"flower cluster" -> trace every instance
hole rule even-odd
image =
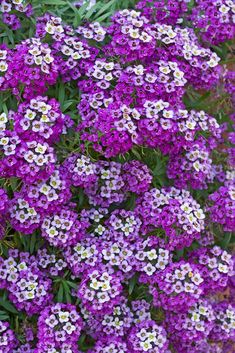
[[[166,310],[171,310],[175,312],[182,312],[186,310],[196,303],[200,296],[204,291],[204,280],[201,273],[200,268],[194,264],[189,263],[182,261],[176,263],[172,263],[163,271],[153,276],[153,281],[154,285],[151,285],[151,291],[154,298],[153,301],[154,305],[158,306],[160,305]]]
[[[77,27],[76,32],[81,35],[88,40],[88,39],[91,40],[91,39],[98,42],[103,42],[103,41],[105,38],[106,32],[105,28],[101,26],[99,22],[95,22],[93,23],[88,23],[87,26],[81,26]]]
[[[202,230],[204,229],[204,223],[205,215],[199,204],[193,199],[189,192],[183,189],[182,190],[171,187],[173,188],[152,189],[144,194],[144,196],[139,198],[137,208],[137,212],[143,224],[142,231],[146,233],[160,227],[164,232],[163,236],[169,244],[169,248],[178,248],[190,245],[194,239],[198,239]]]
[[[175,186],[179,188],[187,188],[188,185],[195,189],[207,189],[207,182],[211,181],[214,178],[212,166],[212,160],[210,157],[210,150],[206,148],[199,140],[198,142],[184,147],[182,152],[178,155],[172,154],[171,158],[168,165],[168,177],[174,180]]]
[[[201,32],[202,39],[206,42],[216,45],[220,43],[233,38],[234,34],[234,29],[235,17],[234,19],[235,7],[234,2],[230,0],[197,0],[197,6],[193,10],[190,19],[197,28],[200,28]]]
[[[53,57],[52,50],[48,44],[44,44],[37,38],[30,38],[20,43],[11,51],[7,54],[7,69],[1,81],[0,90],[6,90],[10,89],[18,98],[23,86],[24,93],[24,97],[28,99],[34,97],[39,94],[43,94],[47,89],[47,87],[55,83],[58,75],[58,67],[55,62],[55,58]]]
[[[235,334],[235,309],[234,305],[231,304],[226,302],[222,302],[220,303],[215,303],[214,307],[215,319],[215,325],[212,330],[211,335],[216,341],[223,340],[227,340],[229,339],[234,340]]]
[[[168,343],[166,331],[163,327],[157,325],[155,321],[147,320],[140,323],[133,327],[128,338],[128,342],[131,348],[133,353],[141,352],[142,353],[147,352],[151,353],[152,352],[163,352],[163,353],[167,352]]]
[[[74,305],[66,304],[56,304],[45,308],[41,313],[38,322],[38,336],[39,342],[36,351],[38,353],[42,353],[52,351],[58,352],[58,348],[62,352],[70,352],[77,352],[76,347],[76,343],[80,335],[83,325],[82,320]]]
[[[214,326],[214,319],[215,321],[214,311],[212,305],[206,301],[202,301],[200,300],[187,311],[189,312],[181,314],[169,313],[167,319],[167,328],[168,332],[172,332],[174,335],[174,341],[185,341],[185,343],[189,343],[191,341],[199,341],[209,336],[211,331]],[[184,333],[182,336],[182,331]]]
[[[55,246],[62,247],[66,247],[69,245],[75,244],[84,234],[84,223],[77,220],[77,213],[70,209],[65,207],[61,209],[59,213],[55,213],[49,217],[45,217],[41,226],[41,233],[42,237],[46,238],[50,244]]]
[[[1,256],[0,261],[0,268],[1,288],[5,288],[9,293],[9,298],[19,310],[25,310],[29,316],[40,312],[45,305],[50,302],[52,298],[51,291],[51,281],[43,272],[38,269],[38,265],[36,259],[28,253],[21,253],[16,250],[9,250],[9,256],[5,261]]]
[[[9,324],[8,322],[0,321],[0,352],[5,353],[11,353],[14,348],[16,348],[17,344],[17,341],[14,332],[9,328]]]
[[[70,184],[77,187],[81,187],[85,188],[88,187],[94,183],[97,179],[97,177],[94,162],[93,164],[91,160],[88,156],[78,154],[74,154],[74,155],[69,156],[64,162],[62,166],[63,172]]]
[[[16,133],[26,139],[30,137],[35,138],[40,137],[49,141],[53,142],[58,140],[62,132],[65,133],[66,131],[66,125],[70,120],[70,118],[61,113],[59,103],[54,99],[48,99],[48,97],[42,97],[38,96],[38,97],[32,99],[28,102],[23,103],[19,105],[18,110],[16,114],[14,114],[15,128]]]
[[[30,234],[34,232],[39,226],[41,221],[41,217],[34,207],[31,207],[29,203],[24,197],[21,193],[16,193],[10,203],[9,209],[10,219],[11,224],[14,229],[20,232],[22,232],[26,234]]]
[[[71,193],[69,188],[69,184],[67,178],[61,170],[61,168],[56,168],[49,178],[44,181],[39,181],[35,183],[31,184],[26,184],[21,188],[21,192],[24,199],[28,202],[30,206],[35,208],[40,215],[47,215],[58,210],[65,204],[69,201],[71,197]]]
[[[120,294],[122,290],[121,279],[121,275],[117,273],[113,273],[109,274],[103,266],[94,270],[90,270],[84,277],[78,289],[77,295],[80,299],[85,308],[95,314],[101,311],[106,312],[110,312],[114,306],[120,302]]]
[[[235,227],[234,211],[235,203],[235,191],[234,184],[232,183],[227,186],[222,186],[216,191],[213,194],[209,195],[209,199],[210,205],[208,205],[207,210],[209,213],[211,221],[218,224],[222,225],[225,231],[233,231]]]
[[[205,288],[207,285],[207,290],[213,290],[211,289],[217,290],[227,286],[229,278],[234,275],[232,255],[227,252],[228,251],[222,250],[219,246],[215,246],[211,249],[205,248],[200,248],[200,251],[195,251],[195,255],[193,257],[197,263],[201,264],[203,269],[203,274]]]
[[[21,12],[23,14],[27,17],[29,17],[32,15],[33,11],[32,5],[27,1],[23,0],[2,0],[0,4],[0,11],[2,14],[2,19],[3,23],[9,26],[12,30],[16,30],[20,28],[21,27],[21,23],[18,17],[18,14],[19,16]]]
[[[154,273],[159,271],[164,270],[171,261],[171,256],[168,250],[160,248],[154,237],[150,237],[145,240],[140,242],[139,244],[137,243],[135,254],[135,258],[137,259],[138,263],[137,267],[139,272],[146,274],[151,277]],[[141,276],[142,281],[145,276]]]

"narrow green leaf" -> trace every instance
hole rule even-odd
[[[97,11],[96,18],[101,15],[108,11],[113,5],[114,4],[118,1],[114,0],[112,0],[110,1],[105,5],[103,6],[102,7],[98,12]]]
[[[67,4],[67,1],[63,0],[41,0],[41,3],[46,5],[50,5],[63,6]]]
[[[137,276],[135,275],[130,279],[129,284],[129,286],[128,291],[130,296],[132,294],[137,283]]]
[[[65,281],[61,282],[63,283],[64,290],[66,301],[67,303],[71,303],[72,302],[71,297],[70,289],[68,285]]]
[[[36,243],[37,241],[37,235],[34,233],[33,233],[30,238],[30,253],[32,254],[34,252]]]
[[[61,282],[57,295],[57,301],[61,303],[62,301],[63,303],[64,289],[63,285]]]
[[[3,298],[0,298],[0,306],[1,306],[11,313],[16,314],[18,314],[18,312],[14,306],[7,300]]]

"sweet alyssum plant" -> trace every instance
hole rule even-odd
[[[124,1],[70,2],[63,0],[21,1],[1,0],[0,5],[0,216],[0,353],[230,353],[234,352],[235,326],[233,232],[235,228],[234,116],[232,108],[235,101],[233,79],[235,16],[235,2],[228,0],[194,0]]]

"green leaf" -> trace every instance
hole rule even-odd
[[[102,7],[102,3],[99,3],[98,1],[98,3],[91,7],[91,9],[87,11],[87,12],[85,16],[86,19],[89,20],[93,14],[95,12]]]
[[[6,299],[4,298],[0,298],[0,306],[4,308],[11,313],[16,314],[18,314],[18,312],[14,306]]]
[[[109,1],[106,5],[102,6],[100,10],[98,11],[96,15],[96,20],[98,17],[99,16],[105,13],[105,11],[107,15],[107,10],[111,10],[109,9],[113,7],[112,6],[118,1],[114,0],[110,0],[112,1]]]
[[[130,279],[129,284],[128,292],[130,296],[132,294],[137,283],[137,276],[135,275]]]
[[[60,83],[59,88],[59,90],[58,99],[61,105],[62,106],[64,102],[65,96],[65,87],[63,83]]]
[[[0,311],[0,320],[8,320],[9,319],[9,315],[4,311]]]
[[[77,289],[77,284],[70,281],[66,281],[66,282],[71,288],[76,289]]]
[[[61,283],[59,287],[59,289],[57,295],[57,301],[61,303],[63,302],[64,290],[63,284]]]
[[[33,233],[30,238],[30,252],[32,255],[35,249],[35,246],[38,239],[37,240],[37,235],[34,233]]]
[[[138,160],[141,160],[141,156],[139,152],[138,152],[136,148],[132,148],[131,152],[133,153],[135,157],[137,157]]]
[[[108,18],[112,15],[113,11],[109,11],[111,12],[106,13],[101,16],[97,18],[94,19],[98,22],[102,22],[107,18]]]
[[[41,0],[41,3],[46,5],[50,5],[63,6],[67,4],[67,1],[61,0]]]
[[[232,233],[230,232],[224,232],[223,237],[221,241],[221,247],[225,249],[227,248],[230,243],[232,237]]]
[[[10,184],[13,192],[16,191],[17,188],[19,184],[19,179],[14,177],[13,177],[11,178],[10,179]]]
[[[62,282],[64,289],[65,296],[66,300],[66,303],[70,303],[72,302],[71,297],[70,289],[68,285],[65,281]]]

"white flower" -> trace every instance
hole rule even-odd
[[[146,352],[150,350],[151,348],[152,350],[152,344],[150,342],[146,341],[142,342],[140,342],[140,346],[142,347],[143,351],[147,351]]]
[[[195,329],[198,331],[202,332],[206,329],[205,328],[202,322],[197,322],[195,325]]]
[[[149,260],[153,260],[158,258],[156,257],[158,257],[155,249],[151,249],[151,250],[146,252],[146,254]]]
[[[59,320],[61,323],[66,322],[70,321],[69,320],[69,312],[64,311],[60,311],[58,314]]]
[[[193,313],[191,319],[193,322],[199,322],[200,320],[200,315],[198,313],[194,312]]]
[[[227,5],[226,7],[223,3],[223,5],[219,7],[219,11],[224,14],[227,14],[229,11],[230,9]]]
[[[173,111],[169,110],[163,110],[163,116],[168,119],[172,119],[174,115]]]
[[[110,300],[110,298],[107,292],[100,292],[102,293],[97,293],[97,296],[99,303],[104,303]]]
[[[195,275],[191,277],[192,282],[197,285],[199,285],[204,281],[200,275],[201,274],[195,274]]]
[[[188,214],[192,212],[193,208],[192,210],[192,207],[190,207],[189,203],[185,203],[180,206],[181,210],[182,210],[186,213]]]
[[[139,76],[140,74],[142,76],[143,75],[145,70],[143,66],[144,65],[137,65],[139,66],[134,66],[133,71],[135,74]]]
[[[63,327],[63,328],[69,335],[73,333],[76,329],[76,326],[73,325],[69,322],[67,322]]]
[[[30,151],[26,151],[24,154],[24,159],[29,163],[33,163],[36,158],[37,157],[33,154],[34,153]]]
[[[160,66],[159,69],[159,71],[167,75],[167,74],[171,72],[170,68],[168,67],[170,66]]]
[[[112,71],[114,68],[114,62],[108,62],[107,64],[106,62],[104,66],[105,70],[110,71]]]
[[[8,145],[9,142],[9,138],[7,137],[2,137],[0,140],[0,145],[4,146]]]
[[[35,152],[40,154],[44,154],[46,152],[47,148],[47,146],[45,145],[41,145],[43,144],[38,143],[36,149],[35,147]]]
[[[156,270],[156,268],[150,264],[147,264],[146,267],[145,265],[143,269],[147,275],[151,276]]]
[[[181,293],[184,289],[182,283],[179,281],[177,281],[174,285],[173,283],[172,289],[173,287],[173,291],[177,293]]]
[[[142,341],[146,340],[147,336],[147,331],[143,328],[142,327],[141,331],[136,334],[137,337]]]
[[[140,36],[139,39],[143,41],[144,42],[150,42],[152,39],[152,37],[147,33],[143,31]]]
[[[8,67],[8,65],[5,61],[1,60],[0,63],[0,72],[4,72],[7,71]]]
[[[27,292],[29,291],[24,291],[23,294],[24,292],[25,299],[31,299],[35,298],[35,292],[33,291]]]
[[[226,273],[230,272],[229,271],[229,269],[227,265],[225,264],[220,263],[218,267],[219,272]]]
[[[105,292],[110,290],[111,289],[110,284],[110,282],[108,281],[106,281],[102,283],[101,288],[102,292]]]
[[[232,257],[232,255],[227,253],[228,252],[224,251],[223,252],[221,256],[221,259],[226,262],[229,263]]]
[[[51,228],[46,231],[46,233],[50,236],[48,237],[53,238],[57,236],[58,234],[58,232],[55,227],[51,227]]]
[[[103,284],[95,279],[92,279],[91,284],[90,282],[90,287],[96,290],[98,290],[101,286]]]
[[[189,283],[185,283],[184,288],[185,292],[188,293],[194,293],[194,288],[195,288],[194,284]]]
[[[50,315],[50,317],[45,320],[45,322],[49,327],[53,328],[58,324],[58,320],[57,320],[55,315]]]
[[[194,215],[195,215],[197,219],[201,220],[205,219],[205,215],[201,209],[196,209],[198,210],[194,211]]]

